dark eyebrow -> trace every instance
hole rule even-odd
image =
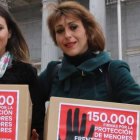
[[[62,25],[57,25],[56,27],[55,25],[55,30],[60,28],[64,28],[63,27]]]
[[[75,23],[77,23],[78,20],[76,19],[77,20],[73,20],[69,22],[68,21],[68,25]],[[64,27],[60,24],[59,24],[55,26],[55,28]]]
[[[63,25],[57,25],[54,27],[61,27]]]
[[[70,22],[67,24],[75,23],[79,20],[74,20]]]

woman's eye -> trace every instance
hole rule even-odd
[[[4,28],[0,26],[0,30],[2,30]]]
[[[72,30],[76,30],[78,26],[76,25],[71,25],[70,28]]]
[[[56,33],[60,34],[64,32],[64,29],[58,29],[57,28]]]

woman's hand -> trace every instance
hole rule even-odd
[[[39,140],[39,135],[36,131],[36,129],[33,129],[32,132],[31,140]]]

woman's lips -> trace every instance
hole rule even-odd
[[[65,47],[70,48],[75,47],[73,46],[77,43],[75,42],[68,42],[70,43],[66,43],[65,46]]]

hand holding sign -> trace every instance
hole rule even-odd
[[[33,129],[32,132],[31,140],[39,140],[39,136],[35,129]]]
[[[80,129],[79,128],[79,108],[76,108],[74,113],[74,117],[73,126],[72,123],[72,110],[70,109],[68,110],[67,115],[67,124],[66,128],[67,126],[66,130],[67,128],[66,135],[66,140],[74,140],[76,136],[77,137],[92,137],[94,132],[94,127],[96,126],[92,125],[91,124],[90,130],[87,136],[85,136],[86,128],[86,120],[87,116],[84,112],[82,115],[82,117]],[[61,138],[58,139],[61,140]]]

